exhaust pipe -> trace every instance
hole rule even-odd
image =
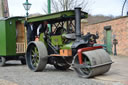
[[[75,8],[75,25],[76,33],[75,31],[76,35],[76,39],[77,41],[80,40],[81,36],[81,9],[82,8],[79,7]]]

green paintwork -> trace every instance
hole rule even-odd
[[[11,18],[4,18],[0,20],[0,56],[9,56],[16,55],[16,21],[20,19],[18,18],[22,18],[20,17],[13,17]]]
[[[63,49],[71,49],[71,47],[73,43],[74,42],[72,42],[68,44],[63,44],[63,39],[62,35],[59,35],[55,36],[51,36],[51,41],[53,42],[50,42],[54,45],[60,45],[60,48]],[[44,37],[44,33],[41,33],[39,39],[41,41],[47,46],[47,45],[43,37]],[[64,35],[64,34],[63,33],[63,35]]]
[[[54,20],[52,21],[57,20],[61,21],[61,20],[64,21],[66,17],[68,19],[69,18],[73,18],[74,19],[75,14],[74,10],[68,10],[70,11],[65,11],[54,13],[49,14],[40,16],[30,17],[29,17],[27,21],[30,23],[30,22],[34,22],[45,21],[49,21]],[[87,18],[88,16],[89,15],[85,12],[81,12],[81,18]],[[63,20],[62,19],[63,17]]]
[[[47,45],[44,39],[44,33],[41,33],[39,37],[39,40],[43,42],[47,48]]]
[[[5,22],[4,21],[0,21],[0,55],[5,55],[6,53],[6,31],[5,33],[6,30],[2,28],[5,28]]]
[[[51,0],[47,0],[48,2],[48,14],[52,13],[51,12]]]
[[[62,35],[61,37],[61,35],[57,35],[55,36],[51,36],[51,41],[53,45],[63,45]]]
[[[39,39],[41,41],[44,43],[45,42],[43,36],[44,38],[44,33],[41,33]]]
[[[71,47],[73,43],[72,41],[71,43],[63,45],[61,48],[62,49],[71,49]]]
[[[48,14],[52,13],[51,12],[51,0],[47,0],[48,2]],[[51,32],[51,24],[48,24],[49,32]]]
[[[112,54],[112,38],[111,40],[112,36],[112,31],[110,30],[106,30],[106,44],[108,53]]]

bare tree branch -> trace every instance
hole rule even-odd
[[[83,9],[81,10],[88,11],[90,7],[89,6],[90,0],[51,0],[51,8],[52,12],[56,12],[68,10],[72,10],[76,7],[80,7]],[[46,10],[47,10],[47,8],[43,9]],[[45,10],[44,12],[46,12]],[[47,7],[47,6],[46,5],[46,7]]]
[[[54,11],[58,12],[59,11],[59,7],[56,1],[52,0],[51,0],[52,2],[51,1],[52,5],[52,11]]]

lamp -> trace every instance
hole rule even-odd
[[[28,11],[31,7],[32,4],[28,2],[28,0],[25,1],[27,2],[23,3],[23,5],[26,11],[26,16],[28,17],[29,14]]]

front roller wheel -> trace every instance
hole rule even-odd
[[[48,55],[47,50],[44,44],[45,43],[43,43],[39,41],[34,41],[30,42],[27,49],[26,58],[27,64],[30,69],[35,72],[44,70],[45,67],[47,63],[48,58],[47,55]]]
[[[5,57],[0,56],[0,67],[4,66],[6,61]]]
[[[74,69],[79,76],[82,77],[87,77],[85,78],[89,77],[90,73],[91,73],[91,69],[89,68],[82,68],[79,63],[78,56],[77,54],[74,58],[74,59],[73,63],[75,64],[73,64],[74,66],[73,65]],[[84,65],[87,66],[91,66],[91,64],[88,58],[84,56],[83,57]]]
[[[106,53],[106,51],[102,49],[98,49],[96,50],[89,51],[85,52],[82,52],[82,58],[83,64],[79,64],[78,56],[76,53],[76,57],[75,55],[73,62],[74,68],[77,73],[80,77],[86,77],[84,78],[94,77],[94,76],[102,74],[108,72],[111,66],[112,62],[108,53]]]

